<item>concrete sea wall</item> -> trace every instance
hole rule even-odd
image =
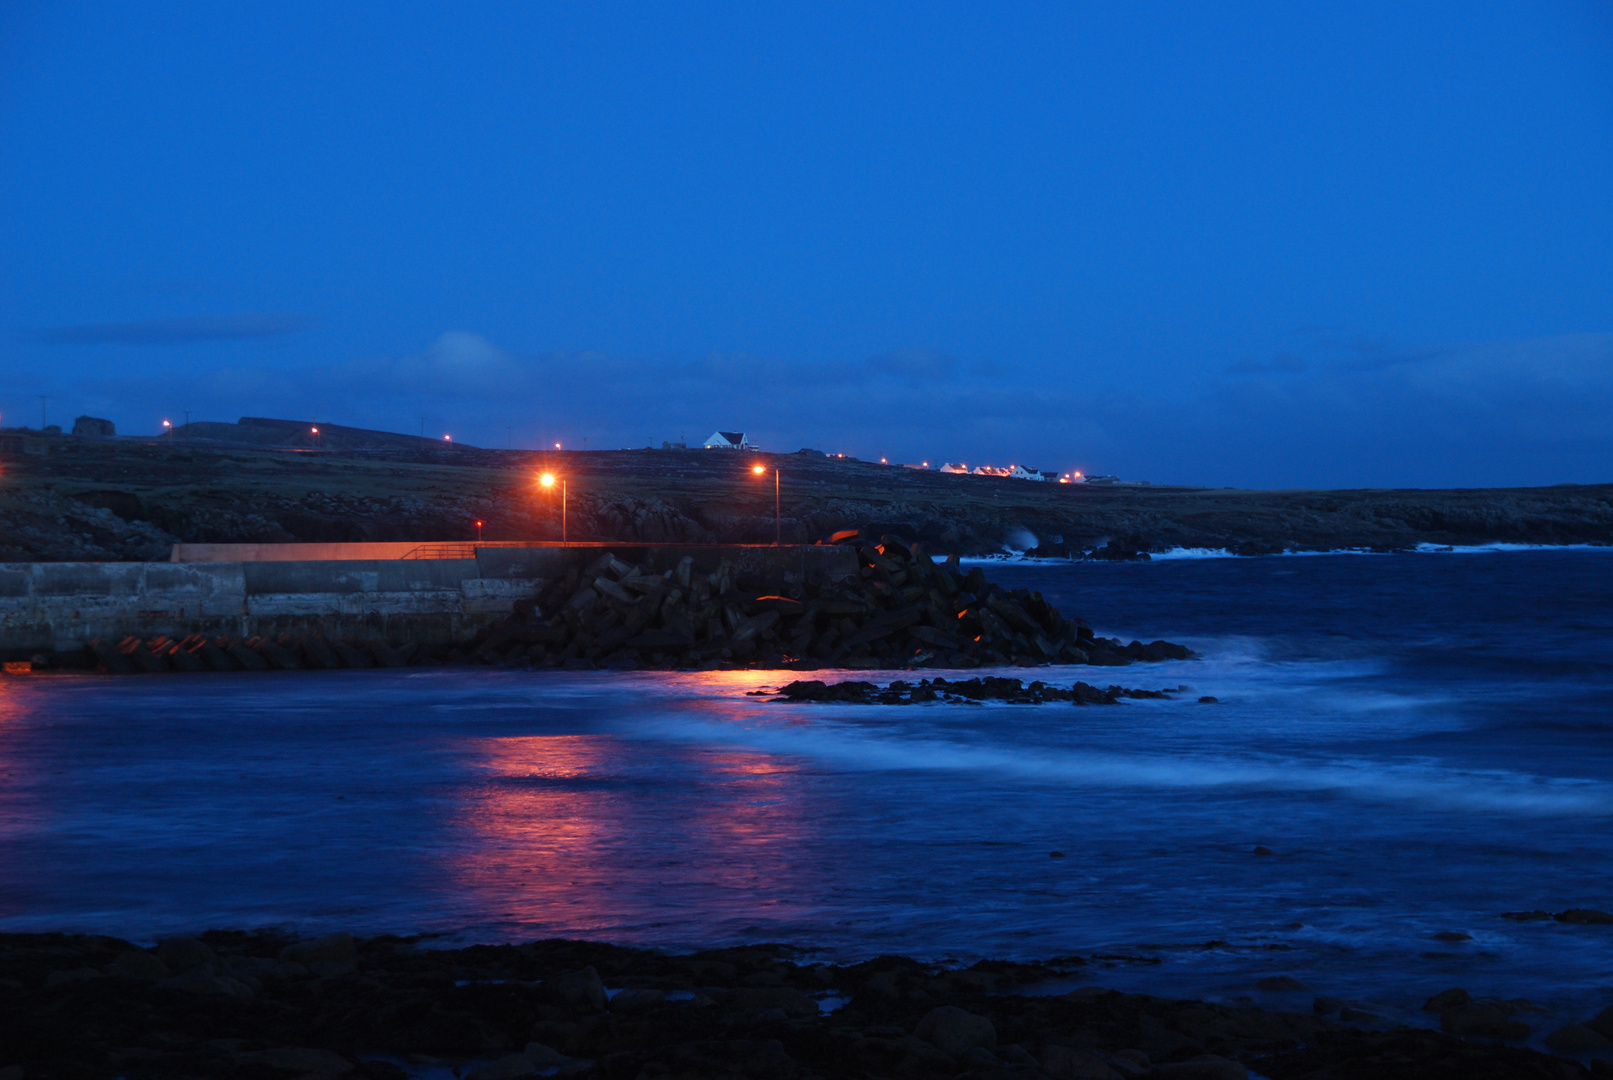
[[[823,582],[857,575],[858,567],[853,551],[832,547],[557,545],[518,547],[477,547],[465,558],[351,558],[287,560],[271,557],[248,561],[189,561],[158,563],[0,563],[0,651],[12,654],[40,651],[67,652],[84,648],[92,639],[183,637],[194,634],[237,637],[319,634],[332,638],[356,636],[434,644],[462,641],[511,614],[518,599],[535,596],[547,582],[573,568],[581,569],[608,549],[622,559],[660,571],[690,556],[696,571],[710,573],[725,559],[737,573]]]

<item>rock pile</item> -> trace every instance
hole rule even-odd
[[[691,557],[659,574],[608,553],[550,583],[536,596],[516,602],[514,615],[455,645],[389,642],[379,637],[336,639],[317,634],[268,636],[93,640],[89,649],[94,666],[115,673],[361,668],[453,663],[616,669],[816,668],[956,668],[1087,664],[1101,666],[1186,659],[1193,654],[1179,644],[1098,638],[1083,620],[1065,618],[1036,591],[993,586],[978,565],[963,573],[955,556],[938,564],[918,545],[885,534],[878,545],[860,545],[858,578],[827,584],[740,574],[724,559],[711,574],[695,572]],[[977,691],[955,683],[946,693],[969,699],[1106,701],[1139,694],[1117,686],[1105,691],[1082,683],[1067,691],[1036,684],[1035,690],[988,681]]]
[[[1089,987],[1049,994],[1056,984],[1098,978],[1112,959],[1067,957],[1045,963],[987,961],[956,968],[891,955],[844,966],[809,962],[789,947],[762,945],[680,955],[573,940],[438,949],[398,937],[357,939],[344,934],[299,941],[268,932],[217,932],[167,939],[150,948],[106,936],[0,934],[0,1078],[71,1077],[402,1080],[408,1076],[457,1076],[477,1080],[559,1075],[614,1080],[743,1077],[789,1080],[880,1077],[1054,1080],[1244,1080],[1252,1071],[1275,1080],[1335,1079],[1590,1080],[1608,1068],[1501,1043],[1516,1032],[1484,1028],[1461,1034],[1257,1008],[1245,999],[1219,1005]],[[1611,1009],[1562,1036],[1568,1054],[1598,1056],[1594,1037],[1613,1028]]]
[[[1036,591],[1002,589],[987,582],[980,566],[963,573],[955,556],[939,564],[918,544],[887,534],[877,543],[858,546],[859,578],[827,585],[737,575],[725,561],[709,574],[695,573],[691,558],[658,575],[609,554],[551,584],[536,600],[474,644],[477,659],[620,668],[744,666],[810,668],[825,666],[857,669],[1062,664],[1119,665],[1190,657],[1187,648],[1160,640],[1149,644],[1098,638],[1083,620],[1065,618]]]
[[[1053,702],[1070,702],[1076,705],[1099,704],[1117,704],[1122,699],[1168,699],[1175,691],[1130,689],[1113,685],[1104,690],[1080,680],[1067,690],[1035,680],[1025,687],[1018,678],[988,676],[966,680],[922,679],[915,685],[899,680],[882,689],[875,684],[861,681],[846,681],[830,684],[819,681],[796,681],[780,688],[775,702],[826,702],[909,705],[937,701],[952,703],[982,702],[992,700],[1016,704],[1039,704]]]

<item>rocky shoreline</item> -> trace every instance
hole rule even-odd
[[[983,961],[960,969],[889,955],[858,964],[821,964],[784,945],[718,949],[683,955],[578,941],[434,949],[431,939],[328,937],[301,941],[275,932],[216,931],[142,947],[111,937],[52,934],[0,934],[0,1080],[207,1078],[242,1080],[437,1077],[501,1080],[543,1075],[628,1080],[663,1078],[968,1077],[984,1080],[1244,1080],[1252,1074],[1276,1080],[1563,1080],[1613,1075],[1613,1029],[1613,1007],[1547,1037],[1562,1057],[1515,1045],[1529,1034],[1529,1002],[1480,1000],[1455,987],[1428,1001],[1425,1014],[1442,1029],[1392,1025],[1348,1003],[1318,995],[1309,1008],[1284,1011],[1118,992],[1101,987],[1103,957],[1066,956],[1039,963]],[[1258,987],[1306,996],[1302,983],[1274,975]]]

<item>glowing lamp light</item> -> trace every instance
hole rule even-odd
[[[443,437],[446,442],[451,442],[451,435],[446,433]]]
[[[557,450],[561,449],[561,443],[557,441],[554,445]]]
[[[756,465],[752,467],[752,473],[759,475],[763,474],[765,471],[765,467],[761,465]]]
[[[544,473],[540,478],[540,484],[546,488],[552,488],[555,483],[555,476],[551,473]]]
[[[880,460],[882,464],[886,464],[888,463],[888,459],[884,457],[883,456]]]
[[[319,429],[316,426],[311,428],[311,433],[316,435],[319,433]]]
[[[167,420],[162,421],[162,425],[165,429],[172,427],[171,422]]]

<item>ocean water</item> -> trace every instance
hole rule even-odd
[[[1537,1002],[1540,1032],[1613,1004],[1613,927],[1509,922],[1502,911],[1613,906],[1613,549],[995,566],[993,580],[1037,589],[1108,636],[1187,642],[1201,659],[1115,669],[1050,669],[1014,675],[1186,690],[1175,699],[1103,707],[928,704],[914,707],[783,705],[746,696],[791,673],[630,674],[447,670],[108,678],[49,676],[0,679],[0,930],[91,930],[141,939],[217,926],[444,934],[444,942],[573,936],[682,949],[753,941],[789,941],[828,961],[899,952],[932,959],[1093,957],[1078,983],[1307,1009],[1313,992],[1344,997],[1386,1017],[1422,1021],[1421,1000],[1448,986]],[[1254,988],[1264,975],[1291,975],[1313,989],[1284,995]]]

